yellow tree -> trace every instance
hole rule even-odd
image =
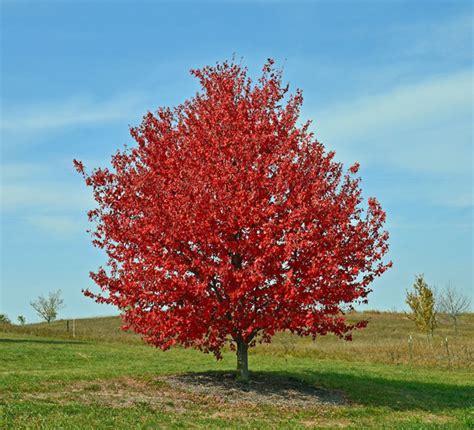
[[[437,325],[436,317],[435,296],[433,290],[428,285],[424,279],[423,275],[417,275],[415,278],[415,282],[413,286],[413,291],[407,291],[406,298],[406,303],[410,306],[412,313],[408,315],[410,319],[414,321],[419,330],[433,336],[433,332]]]

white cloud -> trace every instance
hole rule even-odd
[[[88,226],[86,212],[95,205],[88,189],[76,187],[72,185],[60,184],[53,182],[36,183],[32,181],[27,182],[21,181],[1,186],[1,216],[12,216],[19,220],[23,220],[35,228],[52,234],[57,237],[67,238],[75,234],[84,233]]]
[[[89,190],[77,187],[59,184],[51,182],[39,183],[33,181],[29,183],[13,183],[2,185],[1,190],[1,201],[2,211],[10,211],[21,210],[27,208],[33,208],[43,210],[50,210],[54,208],[64,210],[71,210],[86,209],[92,207],[93,202]]]
[[[59,237],[69,237],[77,233],[84,233],[87,227],[85,222],[71,216],[63,215],[33,215],[25,217],[26,221],[35,227]]]
[[[144,95],[136,93],[130,93],[102,101],[84,97],[75,97],[65,101],[53,103],[16,107],[10,109],[5,107],[1,121],[1,132],[20,133],[37,132],[64,128],[107,123],[119,120],[129,121],[139,114],[143,114]]]
[[[84,185],[79,175],[74,175],[72,165],[68,169],[63,159],[50,163],[41,163],[25,162],[3,163],[0,167],[1,176],[0,199],[0,216],[12,219],[25,223],[39,231],[47,232],[55,237],[67,239],[74,235],[85,234],[85,230],[90,227],[87,218],[86,211],[95,206],[91,190]]]
[[[450,75],[427,79],[419,83],[390,88],[384,93],[368,95],[333,106],[312,116],[316,119],[314,126],[317,137],[331,148],[335,148],[344,161],[351,162],[355,160],[370,164],[375,163],[407,168],[416,171],[441,172],[470,172],[472,168],[472,72],[468,70]]]
[[[429,125],[433,118],[440,118],[444,116],[455,118],[459,112],[465,113],[471,109],[472,97],[472,78],[470,70],[448,76],[428,80],[417,84],[403,86],[391,89],[382,94],[370,95],[338,105],[332,107],[318,115],[317,125],[321,132],[330,133],[333,138],[342,139],[366,139],[372,136],[378,136],[389,128],[401,130],[408,128],[418,128],[422,125]]]

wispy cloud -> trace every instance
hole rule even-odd
[[[86,229],[85,222],[72,216],[64,215],[45,214],[41,215],[31,215],[24,218],[31,225],[39,229],[59,237],[67,238],[78,233],[84,233]]]
[[[68,177],[68,172],[64,167],[64,163],[62,161],[53,163],[3,163],[0,167],[1,174],[0,201],[0,216],[13,219],[60,238],[68,238],[76,234],[83,233],[87,228],[87,222],[86,211],[94,206],[93,199],[89,190],[75,178]]]
[[[85,189],[68,185],[49,182],[38,183],[33,181],[26,183],[14,183],[2,184],[1,191],[1,195],[2,211],[12,211],[29,208],[50,210],[54,208],[64,210],[84,209],[91,207],[92,201],[90,194]]]
[[[104,100],[99,100],[88,97],[74,97],[64,101],[26,106],[5,107],[1,121],[1,132],[16,132],[25,133],[33,131],[38,132],[59,129],[67,127],[82,127],[88,125],[105,124],[120,120],[130,121],[140,113],[144,113],[143,108],[145,98],[143,94],[135,93],[131,93]]]
[[[336,105],[314,114],[316,135],[323,141],[338,149],[345,161],[359,160],[368,163],[383,163],[422,171],[447,172],[471,171],[472,107],[472,77],[470,69],[449,75],[431,78],[418,83],[391,88],[382,93],[368,95]]]
[[[50,165],[34,162],[18,162],[2,163],[0,167],[1,169],[0,178],[0,182],[5,183],[12,181],[16,181],[30,178],[34,177],[43,176],[51,171],[51,167]]]
[[[1,216],[13,217],[43,231],[47,231],[57,237],[62,237],[66,238],[79,233],[84,233],[87,228],[87,222],[86,211],[94,206],[91,195],[84,189],[65,184],[59,185],[53,182],[36,183],[31,181],[27,183],[16,183],[2,184],[1,191]]]
[[[460,111],[465,113],[471,109],[472,97],[472,76],[470,71],[464,71],[453,75],[426,80],[417,84],[407,85],[391,89],[381,94],[368,95],[364,97],[334,106],[318,115],[317,125],[321,133],[331,133],[332,138],[345,139],[360,139],[378,135],[388,128],[402,130],[414,127],[418,128],[422,125],[429,125],[433,119],[445,116],[456,117]]]

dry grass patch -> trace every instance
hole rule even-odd
[[[176,391],[166,383],[158,384],[153,384],[142,380],[130,378],[122,378],[115,380],[100,380],[92,382],[79,382],[71,384],[67,387],[57,391],[29,393],[23,397],[33,400],[40,400],[60,404],[78,403],[87,405],[98,404],[116,409],[127,408],[138,406],[147,406],[153,409],[158,409],[166,411],[179,412],[187,409],[196,402],[195,396],[185,394],[177,395]]]
[[[259,407],[264,406],[273,407],[290,413],[296,410],[318,408],[319,411],[349,404],[347,400],[341,392],[318,388],[293,379],[260,374],[254,375],[249,383],[239,382],[233,373],[208,372],[210,373],[192,373],[164,376],[146,380],[130,378],[123,378],[115,380],[102,380],[91,382],[77,382],[57,390],[45,392],[25,393],[23,396],[25,400],[39,400],[59,404],[77,403],[90,405],[95,404],[105,405],[112,408],[128,408],[138,406],[145,406],[152,409],[182,413],[195,408],[212,410],[219,407],[215,417],[229,418],[240,416],[243,412],[259,415]]]

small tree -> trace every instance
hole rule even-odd
[[[0,324],[11,324],[11,322],[7,315],[5,314],[0,314]]]
[[[432,288],[430,288],[424,279],[423,275],[417,275],[415,278],[415,282],[413,286],[414,291],[412,292],[407,291],[406,302],[412,310],[412,314],[409,315],[409,318],[414,321],[419,330],[433,336],[433,332],[437,325],[436,316],[435,296]]]
[[[455,288],[449,285],[447,285],[443,291],[441,291],[439,298],[439,304],[441,312],[445,313],[452,319],[454,328],[456,333],[458,332],[458,319],[461,314],[468,311],[470,308],[470,299]]]
[[[59,310],[64,308],[63,300],[61,296],[61,290],[56,290],[58,291],[50,292],[47,298],[39,296],[37,300],[30,302],[30,304],[41,318],[42,318],[49,324],[56,319]]]
[[[25,325],[26,321],[25,317],[23,315],[19,315],[17,318],[19,324],[21,325]]]

